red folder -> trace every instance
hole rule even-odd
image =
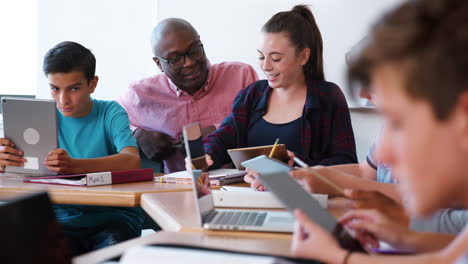
[[[49,184],[70,185],[75,186],[93,186],[102,185],[123,183],[143,181],[149,181],[153,180],[153,169],[147,169],[125,170],[121,171],[103,172],[69,175],[44,176],[27,178],[23,178],[24,182],[38,183]]]

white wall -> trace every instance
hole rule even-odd
[[[258,65],[257,41],[262,25],[273,15],[278,12],[290,10],[295,4],[305,4],[310,5],[322,34],[324,43],[324,57],[326,78],[340,86],[346,94],[345,71],[345,54],[360,40],[365,36],[371,23],[389,8],[400,2],[396,0],[294,0],[287,1],[281,0],[238,0],[234,1],[220,0],[202,0],[198,1],[182,0],[159,0],[158,14],[159,20],[171,17],[178,17],[188,20],[198,31],[204,44],[208,58],[213,63],[224,61],[241,61],[251,64],[258,71],[260,78],[265,78]]]
[[[92,50],[97,60],[97,67],[96,74],[101,78],[93,97],[103,99],[114,99],[121,95],[128,87],[129,83],[155,73],[155,66],[153,62],[149,41],[149,34],[156,23],[157,7],[157,0],[140,0],[136,1],[122,0],[49,0],[45,1],[38,1],[38,54],[39,58],[37,67],[38,77],[37,83],[38,87],[37,93],[39,98],[50,98],[47,81],[42,72],[42,62],[44,54],[57,43],[67,40],[75,41]]]
[[[242,61],[250,64],[263,76],[257,64],[257,42],[261,26],[274,14],[280,11],[289,10],[296,4],[304,3],[310,5],[323,35],[325,68],[327,79],[338,84],[347,93],[344,76],[345,66],[345,55],[354,44],[364,37],[370,25],[383,11],[399,2],[395,0],[293,0],[289,1],[279,0],[201,0],[197,1],[185,0],[140,0],[136,1],[122,0],[48,0],[38,2],[38,60],[37,64],[38,82],[38,98],[49,98],[48,82],[41,72],[42,59],[46,51],[59,42],[66,40],[76,41],[91,49],[97,58],[97,75],[101,78],[94,97],[102,99],[115,99],[127,89],[129,82],[158,73],[157,69],[151,59],[152,55],[149,43],[149,37],[152,29],[160,20],[170,17],[184,18],[193,24],[200,34],[210,61],[214,63],[225,61]],[[358,150],[358,156],[361,161],[379,130],[380,118],[371,111],[362,111],[352,109],[352,119]]]
[[[0,1],[0,33],[2,37],[0,44],[0,73],[1,77],[0,94],[32,95],[36,93],[36,89],[37,41],[37,0],[17,0],[13,1]]]
[[[376,111],[375,109],[369,108],[353,108],[355,109],[350,109],[351,113],[351,117],[354,134],[355,136],[357,156],[359,161],[364,161],[370,147],[375,141],[377,137],[380,132],[383,121],[380,115]]]

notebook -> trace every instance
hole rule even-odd
[[[45,263],[56,264],[71,263],[71,255],[68,247],[68,243],[60,229],[55,217],[50,200],[46,192],[41,192],[19,198],[0,205],[0,243],[1,247],[0,254],[1,263]]]
[[[198,223],[198,225],[206,229],[225,230],[238,230],[253,231],[276,232],[292,232],[294,225],[294,218],[289,212],[279,211],[257,210],[215,209],[213,197],[211,191],[209,178],[207,173],[202,173],[202,169],[191,169],[189,171],[192,177],[192,186]],[[201,137],[199,123],[194,123],[183,128],[184,134],[184,139],[187,155],[192,160],[199,157],[200,155],[204,157],[203,146],[197,143],[190,144],[197,141],[197,136]]]
[[[57,172],[49,171],[43,163],[50,150],[58,149],[57,132],[56,106],[54,101],[50,100],[24,99],[2,97],[2,101],[4,130],[4,137],[14,142],[16,146],[16,148],[24,152],[24,156],[27,160],[23,167],[6,166],[5,172],[18,173],[24,173],[34,175],[57,175]]]
[[[208,171],[210,182],[212,186],[219,186],[229,184],[244,182],[243,178],[246,173],[247,172],[235,169],[217,169],[215,170]],[[173,183],[180,184],[192,184],[192,178],[190,173],[186,171],[177,172],[166,174],[162,176],[158,176],[153,179],[157,182]]]
[[[50,176],[43,177],[23,178],[24,182],[40,183],[49,184],[68,185],[77,186],[93,186],[113,184],[134,182],[143,181],[149,181],[153,180],[153,169],[149,168],[144,169],[126,170],[119,171],[105,172],[100,172],[81,174],[70,175]]]
[[[260,173],[259,178],[264,185],[280,200],[287,209],[291,212],[298,208],[302,210],[307,216],[326,230],[333,234],[342,247],[354,251],[366,252],[359,242],[350,236],[347,232],[328,211],[321,206],[317,200],[313,197],[294,179],[293,179],[285,169],[279,169],[274,172],[271,168],[284,166],[281,162],[264,156],[260,156],[251,160],[244,162],[244,165]]]

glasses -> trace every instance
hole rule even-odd
[[[172,70],[176,70],[180,69],[184,66],[186,61],[186,57],[190,58],[192,60],[198,60],[204,56],[204,53],[203,44],[200,44],[185,53],[180,55],[178,55],[170,59],[165,59],[161,57],[157,56],[154,56],[161,60],[165,62],[169,65]]]

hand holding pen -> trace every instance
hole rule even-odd
[[[336,195],[344,196],[344,189],[333,182],[326,177],[324,176],[315,169],[310,167],[304,162],[298,158],[294,156],[294,161],[301,167],[307,169],[305,170],[301,170],[291,171],[291,175],[295,178],[297,179],[309,181],[313,181],[317,179],[322,183],[324,183],[327,187],[331,188]],[[308,191],[312,192],[316,190],[311,190],[310,185],[312,184],[307,184]],[[311,173],[313,177],[309,177]]]

